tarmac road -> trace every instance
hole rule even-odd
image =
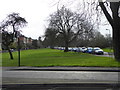
[[[94,55],[97,56],[106,57],[110,57],[114,58],[114,54],[113,53],[109,54],[108,52],[104,52],[104,55]]]
[[[112,72],[92,71],[45,71],[27,70],[27,69],[23,71],[24,70],[15,69],[17,70],[3,70],[2,74],[2,78],[3,90],[120,90],[120,86],[118,82],[118,72]]]
[[[101,72],[93,71],[95,72],[89,71],[3,71],[2,74],[3,84],[17,84],[15,83],[22,84],[36,84],[40,83],[38,84],[51,83],[66,83],[64,82],[69,83],[82,83],[84,82],[89,83],[93,83],[97,82],[102,83],[118,83],[118,72]]]

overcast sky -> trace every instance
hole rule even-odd
[[[28,37],[32,37],[34,39],[38,39],[38,37],[44,35],[45,28],[47,27],[47,22],[49,15],[56,11],[57,9],[58,1],[60,0],[3,0],[1,1],[0,10],[0,22],[5,19],[7,15],[13,12],[19,13],[21,17],[24,17],[28,23],[29,24],[25,27],[20,30],[22,30],[22,34]],[[77,9],[79,2],[79,0],[63,0],[63,2],[60,2],[59,5],[63,5],[63,4],[69,8],[73,9],[74,6],[74,9]],[[101,30],[98,30],[103,34],[107,34],[105,33],[109,34],[109,32],[103,29],[106,29],[103,27],[101,27]],[[106,28],[110,29],[112,28],[108,27]]]

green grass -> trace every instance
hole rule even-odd
[[[120,63],[119,63],[112,58],[108,57],[102,57],[96,56],[89,54],[82,53],[68,52],[66,53],[62,51],[53,49],[39,49],[35,50],[25,50],[21,51],[21,66],[94,66],[111,67],[116,67],[120,66]],[[13,52],[14,58],[14,60],[10,60],[9,58],[9,54],[7,53],[3,53],[2,56],[2,66],[18,66],[18,59],[17,52]]]
[[[109,48],[104,48],[103,51],[106,52],[113,52],[113,49]]]

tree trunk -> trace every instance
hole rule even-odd
[[[9,47],[8,48],[7,46],[10,57],[10,59],[13,60],[13,56],[11,51]]]
[[[112,27],[113,31],[112,29],[113,33],[113,47],[115,59],[120,62],[120,19],[119,14],[118,11],[119,13],[120,2],[110,2],[110,6],[112,13],[112,18],[105,7],[104,3],[103,2],[99,2],[99,4],[103,11],[107,19]]]
[[[113,47],[115,59],[120,62],[120,30],[120,26],[118,26],[119,28],[115,27],[117,28],[113,28]]]
[[[112,25],[113,33],[113,47],[115,59],[120,62],[120,17],[116,16],[116,13],[118,12],[113,12],[113,19],[114,17],[113,22],[113,27]]]
[[[119,13],[119,8],[120,4],[117,2],[111,2],[110,5],[110,7],[112,11],[113,20],[113,24],[112,28],[113,30],[113,46],[115,59],[120,62],[120,19],[119,15],[118,11]]]
[[[64,52],[68,52],[68,42],[66,40],[65,44],[65,48]]]

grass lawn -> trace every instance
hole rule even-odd
[[[113,49],[108,48],[104,48],[103,51],[106,52],[113,52]]]
[[[68,52],[66,53],[62,51],[53,49],[38,49],[36,50],[25,50],[21,51],[21,66],[94,66],[111,67],[117,67],[119,66],[120,68],[120,63],[119,63],[112,58],[108,57],[102,57],[96,56],[89,54],[82,53]],[[2,66],[18,66],[18,59],[17,52],[13,52],[14,58],[14,60],[10,60],[9,58],[9,54],[7,53],[2,53]]]

